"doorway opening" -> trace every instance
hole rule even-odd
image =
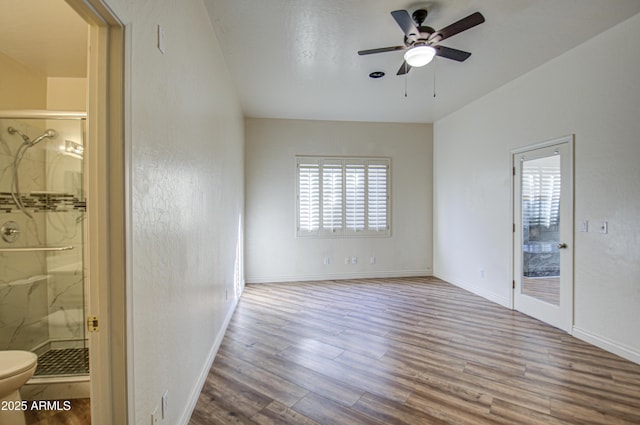
[[[4,118],[18,120],[7,124],[13,130],[2,134],[3,143],[16,142],[1,151],[11,160],[0,183],[0,192],[7,192],[7,203],[15,206],[16,223],[5,226],[7,237],[25,235],[29,229],[36,232],[24,247],[39,249],[29,253],[37,261],[27,261],[29,267],[40,265],[40,269],[30,272],[31,278],[9,277],[7,270],[16,263],[9,258],[0,278],[0,290],[19,286],[29,296],[36,294],[42,297],[41,319],[23,321],[32,324],[39,341],[27,341],[17,349],[41,353],[40,370],[33,385],[44,386],[32,395],[39,400],[63,400],[90,399],[91,403],[82,403],[90,412],[80,422],[97,424],[128,423],[127,358],[125,248],[125,212],[126,202],[124,128],[124,70],[125,32],[121,22],[101,0],[28,0],[9,4],[0,18],[8,23],[0,28],[0,72],[3,83],[0,87],[0,111],[32,111],[30,120],[19,114]],[[67,393],[58,390],[69,380],[83,384]],[[14,251],[0,253],[0,257],[26,254],[7,246],[1,246]],[[70,128],[79,122],[80,128],[76,135]],[[17,343],[12,332],[6,344]],[[70,229],[76,239],[71,240],[65,231]]]

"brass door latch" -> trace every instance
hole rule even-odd
[[[88,316],[87,319],[87,327],[89,332],[97,332],[99,329],[99,324],[98,317],[96,316]]]

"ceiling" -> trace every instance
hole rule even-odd
[[[255,117],[394,122],[433,122],[591,38],[622,21],[640,12],[640,0],[455,0],[426,1],[384,0],[204,0],[242,104],[246,116]],[[425,24],[438,30],[476,11],[484,15],[487,22],[441,42],[446,46],[472,52],[472,56],[464,63],[438,58],[425,68],[412,69],[407,78],[395,75],[403,60],[401,51],[359,56],[356,51],[402,44],[403,34],[389,13],[394,10],[406,9],[411,13],[418,8],[425,8],[430,12]],[[387,75],[377,81],[368,77],[369,72],[383,70]],[[434,99],[434,69],[436,97]]]
[[[640,0],[437,0],[433,1],[373,0],[204,0],[246,116],[256,117],[395,122],[433,122],[624,20],[640,12]],[[50,77],[81,77],[86,76],[87,26],[63,0],[0,0],[0,51],[31,69]],[[405,9],[410,13],[419,8],[425,8],[430,12],[425,25],[440,29],[476,11],[485,15],[485,23],[445,40],[442,45],[472,52],[472,56],[464,63],[438,58],[426,67],[411,70],[406,78],[395,75],[402,62],[402,51],[360,56],[356,51],[402,44],[403,34],[389,13],[394,10]],[[367,77],[373,71],[385,71],[386,77],[376,80]]]
[[[31,70],[47,77],[85,77],[87,66],[88,26],[64,0],[0,0],[0,52],[25,66]]]

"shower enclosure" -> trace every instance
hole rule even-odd
[[[34,378],[88,375],[89,369],[85,319],[86,270],[84,265],[85,203],[83,163],[86,114],[80,113],[41,111],[0,112],[0,350],[22,350],[35,352],[38,356],[38,367]]]

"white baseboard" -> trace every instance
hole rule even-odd
[[[238,299],[234,299],[233,303],[226,316],[223,325],[215,339],[206,361],[201,371],[196,385],[188,400],[189,401],[178,423],[182,425],[187,425],[195,408],[200,394],[204,385],[209,372],[215,359],[217,353],[220,347],[229,324],[237,306]]]
[[[466,290],[482,297],[505,307],[511,309],[511,300],[493,292],[481,287],[465,282],[447,277],[436,272],[433,276]]]
[[[572,329],[572,335],[577,338],[601,348],[605,350],[620,356],[635,363],[640,364],[640,352],[637,350],[593,333],[575,326]]]
[[[431,276],[432,272],[429,268],[424,270],[408,270],[388,271],[366,272],[332,273],[308,275],[284,275],[262,276],[250,276],[245,279],[248,284],[286,282],[323,280],[359,279],[370,278],[368,279],[379,278],[412,277],[425,276]]]

